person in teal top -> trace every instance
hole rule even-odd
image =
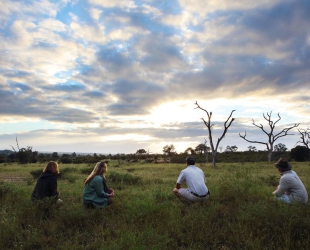
[[[97,207],[102,208],[106,207],[111,204],[112,204],[114,195],[114,191],[106,186],[106,182],[105,175],[107,172],[107,163],[105,162],[98,162],[95,166],[93,170],[90,175],[86,178],[84,187],[83,196],[83,204],[85,208],[95,208]]]

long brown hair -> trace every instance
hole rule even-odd
[[[90,175],[86,178],[84,185],[85,186],[97,175],[104,177],[107,171],[107,164],[104,162],[98,162],[95,166],[93,170]]]
[[[43,170],[43,172],[48,172],[56,174],[59,174],[59,169],[58,164],[54,161],[50,161]]]

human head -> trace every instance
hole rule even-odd
[[[59,174],[59,169],[58,165],[55,161],[52,161],[48,162],[48,163],[44,169],[43,172],[48,172],[56,174]]]
[[[186,161],[187,165],[195,165],[195,159],[190,157],[189,157],[185,159],[187,160]]]
[[[107,170],[107,163],[105,162],[97,162],[92,172],[92,173],[95,177],[95,175],[100,175],[102,176],[106,174]]]
[[[277,163],[274,163],[274,165],[277,169],[278,168],[279,171],[283,172],[291,170],[292,167],[290,163],[288,163],[287,159],[283,158],[280,158]]]
[[[97,162],[92,172],[91,173],[86,179],[84,184],[86,185],[97,175],[104,176],[106,174],[107,170],[107,162]]]

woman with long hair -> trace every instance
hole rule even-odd
[[[31,199],[32,201],[36,201],[46,199],[44,198],[49,198],[53,201],[58,202],[56,203],[60,203],[63,202],[59,199],[60,193],[57,188],[57,174],[59,174],[59,169],[58,164],[54,161],[50,161],[45,167],[40,175],[37,180],[36,185],[33,192],[32,191]]]
[[[105,162],[98,162],[91,173],[86,179],[84,184],[83,199],[83,203],[84,207],[89,208],[97,208],[95,207],[103,208],[111,204],[112,204],[113,199],[114,195],[114,191],[112,189],[108,188],[106,184],[106,180],[105,176],[107,172],[107,163]]]

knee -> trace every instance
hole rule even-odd
[[[108,203],[106,204],[111,205],[113,202],[113,198],[109,197],[111,198],[108,198]]]

